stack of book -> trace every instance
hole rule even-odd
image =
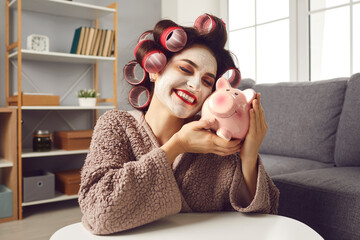
[[[113,52],[114,40],[115,38],[113,30],[105,29],[99,29],[91,27],[80,27],[75,30],[75,32],[71,48],[70,53],[77,54],[97,56],[102,56],[107,57],[111,56]]]

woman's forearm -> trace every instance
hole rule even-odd
[[[244,180],[247,186],[249,192],[252,198],[254,198],[256,191],[257,185],[257,181],[258,165],[257,156],[256,159],[242,159],[242,169]]]
[[[179,154],[184,153],[177,140],[177,138],[176,134],[171,138],[163,145],[160,148],[164,151],[167,158],[170,164],[172,164],[175,160],[175,159]]]

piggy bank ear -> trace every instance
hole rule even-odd
[[[247,89],[243,91],[242,91],[246,98],[246,100],[248,103],[252,101],[255,97],[255,91],[252,89]]]
[[[217,90],[223,88],[231,88],[230,84],[226,78],[222,77],[218,79],[216,83],[216,88]]]
[[[221,76],[224,77],[229,81],[229,82],[232,88],[237,88],[241,81],[241,74],[239,70],[235,68],[230,68]]]

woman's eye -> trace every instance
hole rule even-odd
[[[180,70],[189,74],[192,72],[188,69],[184,67],[180,66],[180,68],[179,66]]]
[[[208,80],[204,79],[203,78],[203,82],[206,83],[204,84],[210,87],[212,87],[212,82]]]

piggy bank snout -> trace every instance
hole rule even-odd
[[[230,94],[229,94],[222,92],[215,92],[210,96],[209,101],[209,109],[213,115],[224,118],[229,117],[235,112],[237,105],[236,107],[236,102],[234,97]]]

